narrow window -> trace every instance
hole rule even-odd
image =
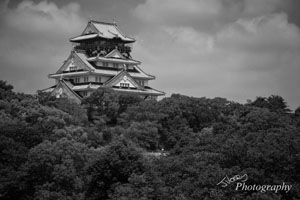
[[[80,77],[75,77],[74,79],[74,83],[79,83],[80,81]]]
[[[96,82],[101,82],[101,77],[100,76],[96,76],[96,80],[95,78]]]
[[[85,76],[84,78],[84,82],[88,82],[88,76]]]
[[[120,83],[120,86],[123,88],[129,88],[129,83]]]
[[[76,71],[77,69],[77,67],[75,66],[71,67],[70,66],[70,71]]]
[[[136,81],[138,82],[140,86],[144,86],[144,81],[140,80]]]

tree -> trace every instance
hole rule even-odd
[[[74,124],[79,124],[81,123],[86,124],[87,122],[87,118],[86,111],[83,107],[73,100],[65,97],[59,98],[57,98],[49,93],[42,92],[38,93],[38,99],[40,104],[45,106],[52,107],[56,108],[67,113],[72,116],[73,120],[72,120]]]
[[[119,99],[119,103],[120,107],[118,112],[121,113],[122,113],[126,110],[128,106],[136,104],[142,101],[143,99],[137,95],[131,94],[120,94],[118,98]]]
[[[92,158],[92,151],[89,150],[86,145],[77,142],[73,140],[70,140],[63,138],[55,142],[45,141],[30,150],[28,156],[28,160],[25,167],[28,176],[25,177],[26,183],[29,187],[27,189],[27,193],[33,195],[33,198],[42,199],[84,199],[85,188],[85,184],[87,181],[87,177],[84,172],[85,166],[89,163]]]
[[[300,121],[300,108],[296,109],[294,113],[288,113],[287,105],[282,97],[273,95],[267,98],[259,97],[254,101],[244,105],[229,101],[223,98],[197,98],[176,94],[159,101],[141,101],[137,96],[125,95],[103,88],[85,99],[83,106],[74,104],[66,99],[47,98],[39,99],[32,95],[20,94],[12,91],[12,86],[0,80],[0,198],[5,200],[34,199],[57,199],[61,200],[102,199],[144,199],[210,199],[214,200],[241,199],[253,200],[258,199],[300,199],[299,181],[300,177],[300,137],[299,133]],[[260,193],[256,191],[236,191],[234,183],[225,188],[216,186],[226,175],[230,177],[246,173],[248,177],[247,184],[279,184],[283,182],[294,185],[290,192]],[[146,152],[157,150],[163,147],[167,152],[159,154]],[[86,112],[89,116],[89,124],[85,123]]]
[[[13,86],[6,83],[8,82],[1,80],[0,81],[0,89],[6,91],[12,91],[13,90]]]
[[[118,95],[114,90],[107,88],[99,88],[88,97],[84,98],[82,102],[82,103],[85,107],[87,110],[88,121],[93,122],[100,118],[104,119],[105,123],[114,124],[115,124],[117,119],[118,113],[120,107],[118,99]]]
[[[147,101],[142,101],[138,103],[132,104],[121,114],[118,120],[120,124],[126,127],[130,125],[132,121],[133,122],[141,122],[145,121],[158,122],[163,118],[167,116],[162,113],[158,102],[154,100],[149,100]]]
[[[298,107],[295,111],[294,113],[296,117],[300,117],[300,107]]]
[[[89,175],[91,176],[91,180],[88,185],[87,195],[89,200],[98,199],[107,199],[110,193],[112,193],[115,187],[119,184],[128,183],[129,177],[133,174],[141,174],[144,170],[144,166],[142,156],[131,144],[123,139],[117,141],[112,144],[103,152],[99,155],[97,160],[89,166]]]
[[[14,200],[20,199],[24,193],[23,189],[27,186],[23,184],[22,178],[25,174],[21,166],[26,162],[28,149],[21,142],[17,142],[12,138],[7,137],[1,134],[0,137],[0,191],[1,199],[7,200],[12,199],[16,199]]]
[[[263,108],[266,108],[273,112],[277,112],[286,113],[290,112],[290,108],[289,110],[287,104],[285,101],[281,96],[276,95],[272,95],[267,98],[265,97],[257,97],[255,101],[249,104],[252,106]]]
[[[154,123],[149,121],[144,121],[146,122],[133,122],[126,130],[125,137],[129,139],[141,147],[146,149],[149,150],[158,150],[160,139],[160,137],[158,131],[158,125]]]
[[[271,111],[287,113],[291,111],[292,110],[288,109],[287,103],[285,101],[281,96],[275,95],[270,95],[272,96],[268,97],[269,108]]]
[[[0,100],[2,99],[6,99],[11,98],[12,95],[14,95],[13,90],[12,92],[13,86],[8,84],[6,83],[8,82],[1,80],[0,81]]]

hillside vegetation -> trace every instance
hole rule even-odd
[[[28,95],[13,92],[13,87],[4,81],[0,82],[0,200],[94,200],[99,199],[122,200],[227,200],[231,199],[250,200],[293,200],[300,199],[300,107],[291,113],[282,97],[273,95],[269,97],[258,97],[253,101],[246,104],[241,104],[222,98],[197,98],[176,94],[158,101],[144,101],[137,96],[118,94],[108,89],[99,89],[79,105],[64,98],[57,99],[46,94]],[[267,192],[251,191],[236,191],[234,182],[227,187],[216,185],[226,176],[231,177],[247,173],[247,184],[274,185],[284,182],[293,186],[290,191]]]

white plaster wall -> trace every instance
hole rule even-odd
[[[109,80],[111,78],[107,76],[101,76],[101,82],[105,82]]]

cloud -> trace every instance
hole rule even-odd
[[[133,12],[134,16],[147,24],[155,24],[187,26],[194,24],[197,24],[199,28],[206,31],[210,31],[218,25],[216,20],[219,16],[222,8],[222,4],[220,0],[208,0],[210,1],[202,0],[188,0],[184,1],[180,0],[166,0],[162,1],[158,0],[146,0],[145,4],[141,4],[137,6]]]
[[[200,18],[198,23],[196,19],[190,23],[185,23],[180,19],[182,15],[179,10],[189,10],[189,5],[197,6],[196,1],[189,1],[188,5],[169,5],[153,1],[148,1],[143,5],[137,7],[135,13],[147,25],[152,22],[151,31],[145,29],[139,33],[139,37],[143,38],[143,42],[137,46],[135,56],[146,61],[143,66],[152,73],[158,75],[157,81],[153,82],[153,86],[160,88],[168,93],[182,93],[193,96],[204,96],[211,97],[220,96],[237,101],[244,102],[248,99],[253,99],[257,96],[268,96],[272,94],[282,95],[293,107],[297,106],[300,98],[295,85],[300,85],[300,79],[296,78],[300,73],[299,65],[300,61],[299,55],[300,51],[300,30],[296,25],[289,22],[287,14],[283,12],[277,12],[283,1],[278,0],[242,1],[228,0],[226,1],[215,1],[208,5],[203,4],[201,9],[194,13],[185,13],[188,19]],[[149,14],[142,15],[147,9]],[[152,16],[152,11],[159,7]],[[288,88],[296,89],[291,92]],[[203,20],[209,22],[204,24]],[[288,79],[293,76],[293,80]],[[229,10],[233,12],[224,12]]]
[[[241,63],[239,69],[242,70],[254,70],[258,73],[262,70],[266,71],[275,70],[283,67],[284,63],[288,64],[293,61],[284,59],[288,55],[294,55],[300,52],[300,30],[294,25],[289,23],[285,14],[284,13],[258,17],[246,20],[242,19],[229,25],[217,34],[214,41],[215,46],[223,51],[234,55],[238,58],[242,58],[243,63]],[[290,66],[286,65],[285,68]],[[282,59],[285,61],[282,63]]]
[[[294,0],[208,0],[187,0],[183,1],[179,0],[166,0],[162,1],[156,0],[146,0],[144,4],[139,4],[133,11],[133,15],[148,26],[148,23],[155,25],[159,24],[162,25],[185,26],[192,26],[196,29],[200,30],[203,32],[214,33],[222,29],[224,25],[235,22],[240,19],[251,18],[284,12],[288,14],[288,19],[294,21],[298,19],[299,20],[299,15],[294,6],[300,4]]]
[[[176,0],[167,0],[163,1],[155,0],[148,1],[143,4],[139,5],[136,9],[136,15],[142,19],[147,21],[156,22],[159,20],[163,20],[163,22],[177,20],[181,18],[193,18],[194,16],[198,17],[203,16],[215,16],[219,13],[221,6],[220,1],[216,0],[204,1],[206,0],[190,0],[186,1]]]
[[[23,1],[14,9],[10,9],[6,8],[2,13],[4,19],[4,23],[8,26],[16,31],[28,34],[38,35],[43,34],[48,37],[67,36],[74,33],[79,28],[83,21],[81,17],[79,12],[80,8],[79,4],[75,3],[71,3],[64,6],[60,8],[55,4],[51,2],[46,1],[42,1],[38,3],[34,3],[33,1]]]
[[[288,22],[286,14],[282,13],[278,14],[274,14],[262,16],[257,17],[248,19],[240,19],[235,22],[228,25],[222,30],[217,34],[217,40],[223,45],[227,48],[246,48],[247,50],[260,51],[270,51],[274,50],[276,51],[288,48],[289,49],[298,48],[300,43],[299,38],[300,34],[299,32],[299,28],[292,24]]]
[[[251,17],[256,16],[270,14],[276,11],[278,11],[277,9],[282,6],[283,2],[282,0],[246,0],[244,1],[244,5],[243,14]]]
[[[47,75],[56,71],[70,52],[71,46],[67,39],[81,33],[87,21],[81,16],[80,9],[80,5],[76,3],[70,3],[63,6],[59,7],[54,3],[46,1],[42,1],[38,3],[31,1],[22,1],[14,8],[7,7],[8,1],[1,6],[1,18],[0,45],[1,73],[0,78],[8,81],[15,86],[16,90],[19,91],[34,93],[36,90],[48,87],[53,84],[53,80],[48,80]]]

